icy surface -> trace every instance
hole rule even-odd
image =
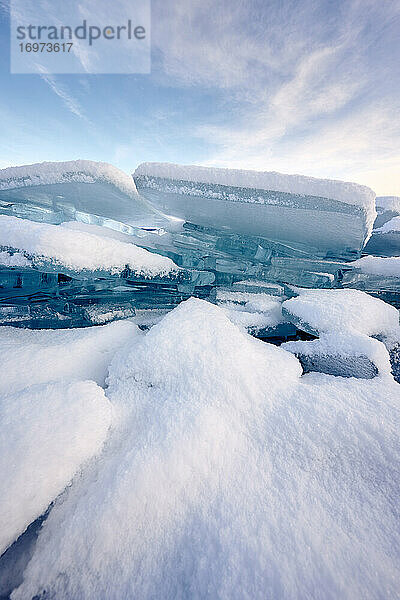
[[[112,421],[112,408],[102,389],[92,381],[72,383],[55,383],[33,386],[21,392],[0,397],[0,475],[2,486],[0,497],[0,554],[26,529],[28,525],[43,513],[51,502],[59,495],[84,463],[101,449]]]
[[[129,266],[131,270],[146,277],[165,276],[172,273],[176,273],[179,269],[169,258],[153,254],[140,247],[95,234],[54,225],[34,222],[9,216],[0,215],[0,246],[12,248],[23,252],[39,261],[46,260],[75,271],[90,270],[104,270],[116,273],[123,271],[125,267]]]
[[[179,306],[146,334],[135,337],[129,350],[116,357],[110,370],[109,397],[119,415],[119,423],[110,437],[101,459],[89,467],[55,506],[41,530],[35,552],[24,574],[24,583],[12,594],[12,600],[24,600],[43,593],[49,600],[141,598],[219,598],[229,600],[277,598],[396,598],[400,574],[398,497],[400,448],[398,434],[400,387],[389,378],[364,381],[313,374],[300,379],[301,367],[292,354],[253,339],[234,327],[219,308],[193,299]]]
[[[79,380],[91,379],[103,386],[108,370],[108,366],[117,350],[124,346],[138,331],[137,326],[129,321],[121,321],[102,326],[70,330],[38,330],[18,329],[11,327],[0,327],[0,394],[13,393],[33,384],[41,384],[53,381],[74,379]]]
[[[151,163],[146,163],[139,166],[134,175],[135,182],[140,194],[155,206],[166,213],[200,226],[220,231],[223,236],[231,232],[245,236],[260,237],[300,249],[306,254],[314,256],[347,257],[359,253],[370,235],[375,218],[375,194],[368,188],[354,184],[335,181],[321,180],[294,175],[284,175],[277,173],[241,171]]]
[[[399,322],[399,313],[396,308],[359,290],[348,289],[330,290],[298,290],[300,296],[284,301],[283,306],[283,314],[310,333],[315,334],[334,331],[339,332],[354,331],[368,335],[378,335],[398,328]]]
[[[37,221],[56,223],[73,219],[102,225],[106,224],[116,229],[127,230],[129,225],[158,227],[172,223],[152,207],[145,199],[139,196],[132,177],[110,164],[83,160],[63,162],[50,162],[7,168],[0,171],[0,210],[6,214],[12,214]]]

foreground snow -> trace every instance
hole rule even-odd
[[[400,446],[397,432],[400,413],[400,388],[387,372],[369,381],[314,374],[301,377],[301,366],[292,354],[252,338],[231,323],[221,309],[199,300],[190,300],[178,306],[146,334],[138,332],[111,363],[107,393],[116,414],[115,427],[99,460],[91,464],[56,503],[42,529],[22,584],[12,595],[12,600],[31,598],[42,593],[48,599],[197,598],[256,599],[273,598],[396,598],[400,573],[400,532],[397,502],[400,486]],[[372,309],[380,324],[365,323],[364,331],[380,330],[394,319],[369,305],[364,316]],[[342,302],[347,320],[358,313]],[[338,321],[339,303],[333,316]]]
[[[9,216],[0,215],[0,246],[15,249],[39,261],[49,261],[60,267],[64,267],[76,271],[88,270],[92,271],[101,270],[119,273],[129,266],[131,270],[146,277],[163,276],[178,272],[179,268],[169,258],[154,254],[133,244],[123,242],[107,237],[45,223],[39,223]]]
[[[37,518],[46,510],[49,505],[64,489],[81,466],[101,449],[112,421],[112,406],[105,396],[103,390],[92,381],[71,383],[55,383],[33,386],[21,392],[0,397],[0,477],[2,484],[2,493],[0,497],[0,554]]]
[[[0,394],[9,394],[22,390],[30,385],[47,383],[53,381],[74,379],[79,380],[92,379],[100,385],[104,385],[110,363],[116,351],[125,345],[138,331],[136,325],[128,321],[121,321],[102,326],[69,330],[34,330],[0,327],[0,354],[1,358],[0,381]]]

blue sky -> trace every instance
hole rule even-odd
[[[0,167],[50,160],[69,160],[81,158],[110,162],[130,173],[142,161],[164,161],[277,171],[350,180],[371,186],[379,194],[400,195],[400,0],[270,0],[152,0],[152,71],[150,75],[11,75],[9,64],[9,20],[6,0],[0,0]]]

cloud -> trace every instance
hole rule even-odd
[[[258,2],[194,0],[188,3],[165,3],[162,9],[156,1],[158,19],[154,27],[154,42],[160,53],[160,61],[166,81],[178,86],[215,90],[223,109],[218,117],[206,117],[192,131],[210,150],[210,156],[203,164],[227,167],[273,169],[323,176],[359,179],[382,186],[385,173],[391,173],[385,187],[399,188],[399,175],[396,168],[398,142],[399,84],[394,83],[398,67],[396,55],[400,50],[396,20],[400,15],[400,4],[392,2],[383,3],[377,0],[317,1]]]
[[[83,120],[89,122],[83,111],[80,105],[76,99],[67,91],[65,86],[58,82],[55,77],[47,73],[43,72],[40,76],[41,78],[50,88],[62,101],[67,110],[78,117]],[[44,71],[38,64],[38,70]]]

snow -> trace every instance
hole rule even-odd
[[[2,484],[2,492],[0,496],[0,554],[26,529],[28,525],[42,514],[53,500],[60,494],[85,462],[99,452],[105,440],[112,421],[112,408],[102,389],[92,381],[69,383],[55,383],[33,386],[21,392],[0,397],[0,476]]]
[[[8,394],[18,392],[31,385],[48,383],[52,381],[73,379],[80,380],[92,379],[100,385],[104,385],[110,363],[115,352],[122,347],[137,334],[138,329],[136,325],[128,321],[121,321],[102,326],[69,330],[31,330],[0,326],[0,394]]]
[[[0,170],[0,190],[5,190],[23,187],[72,182],[89,184],[97,182],[102,182],[115,185],[119,190],[135,199],[138,196],[135,184],[132,177],[110,164],[102,162],[97,162],[86,160],[74,160],[76,161],[56,162],[45,162],[28,165],[14,167],[10,167]]]
[[[308,341],[292,341],[282,344],[282,348],[298,356],[304,356],[317,358],[320,357],[340,357],[341,360],[348,361],[348,359],[364,357],[368,359],[377,368],[378,372],[381,376],[391,374],[391,366],[388,352],[383,343],[366,335],[353,333],[339,332],[322,334],[319,339]]]
[[[95,234],[44,223],[39,223],[0,214],[0,246],[17,249],[39,260],[52,261],[56,265],[76,271],[91,270],[106,270],[114,273],[120,273],[127,265],[136,273],[146,277],[164,276],[177,273],[179,269],[169,258],[157,255],[137,246]]]
[[[100,460],[93,462],[56,503],[40,532],[35,551],[25,571],[23,584],[12,594],[12,600],[23,600],[42,595],[59,600],[78,598],[92,599],[217,598],[228,600],[279,598],[396,598],[400,573],[400,533],[397,504],[400,481],[398,425],[400,414],[400,388],[392,379],[354,380],[316,374],[300,377],[301,368],[294,355],[252,338],[231,324],[220,308],[194,299],[183,303],[147,332],[134,337],[129,348],[116,355],[110,368],[108,395],[119,417]]]
[[[367,212],[374,213],[375,193],[368,187],[352,183],[335,180],[321,179],[298,175],[283,174],[276,172],[213,168],[191,165],[181,165],[169,163],[141,163],[136,170],[133,177],[144,175],[163,178],[202,183],[215,184],[245,188],[271,190],[295,194],[308,195],[333,199],[346,203],[363,207]]]
[[[8,252],[4,251],[0,251],[0,266],[11,267],[27,267],[31,266],[31,263],[23,254],[16,252],[12,254]]]
[[[399,321],[399,314],[396,308],[359,290],[349,289],[323,290],[299,290],[299,296],[285,301],[282,306],[284,316],[311,333],[355,331],[369,336],[386,333],[398,327]]]
[[[400,231],[400,216],[396,216],[391,219],[385,223],[382,227],[375,229],[374,230],[374,235],[377,234],[381,234]],[[399,200],[399,213],[400,211],[400,198]]]
[[[400,197],[396,196],[385,196],[381,197],[376,197],[376,204],[377,208],[384,210],[382,211],[386,211],[397,212],[400,216]]]
[[[386,257],[366,256],[364,257],[352,262],[349,265],[361,270],[362,273],[373,275],[393,277],[400,277],[400,257]]]

